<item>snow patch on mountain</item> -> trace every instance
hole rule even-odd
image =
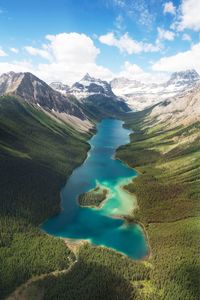
[[[142,110],[168,98],[173,97],[178,94],[193,87],[194,84],[200,80],[199,74],[194,70],[186,70],[188,71],[177,72],[172,74],[169,80],[165,83],[160,84],[152,83],[148,84],[135,80],[131,80],[124,78],[117,78],[111,81],[111,86],[114,93],[118,96],[122,97],[130,107],[134,110]]]

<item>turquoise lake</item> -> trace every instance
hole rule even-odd
[[[144,257],[148,254],[148,248],[142,228],[136,224],[127,224],[122,218],[116,217],[120,215],[127,215],[133,210],[136,205],[136,201],[132,195],[125,191],[122,187],[133,179],[138,174],[134,170],[114,158],[116,149],[120,146],[128,143],[130,130],[123,128],[123,122],[119,120],[109,119],[105,119],[97,125],[97,134],[89,141],[91,148],[85,161],[81,166],[74,170],[61,192],[61,201],[62,209],[59,214],[49,219],[42,225],[42,229],[49,234],[59,237],[69,238],[89,241],[95,245],[99,245],[108,247],[124,254],[134,259],[140,259]],[[80,207],[77,201],[79,195],[97,186],[95,185],[100,185],[109,189],[109,196],[100,209],[96,208]]]

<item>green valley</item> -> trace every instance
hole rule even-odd
[[[153,266],[150,273],[149,282],[154,288],[155,297],[151,296],[146,299],[197,299],[199,294],[200,278],[200,268],[199,251],[200,241],[198,237],[200,226],[200,207],[199,203],[200,197],[200,149],[199,132],[200,124],[196,123],[187,126],[171,127],[164,124],[155,124],[155,120],[149,119],[149,111],[137,113],[126,119],[126,126],[131,127],[134,132],[131,136],[131,144],[120,148],[116,155],[131,166],[136,168],[140,174],[132,183],[126,186],[130,192],[136,194],[139,208],[133,214],[133,219],[143,223],[147,231],[148,236],[151,249],[151,253],[149,261]],[[193,135],[193,139],[191,143],[191,135]]]
[[[46,273],[56,270],[60,270],[68,268],[70,262],[74,260],[74,256],[71,252],[61,240],[43,234],[38,227],[40,223],[50,216],[56,214],[60,209],[60,190],[64,183],[75,167],[79,165],[84,161],[89,147],[86,141],[90,135],[77,132],[71,127],[49,116],[45,113],[19,99],[12,97],[6,96],[0,98],[0,184],[1,188],[0,203],[0,298],[2,299],[22,283],[26,281],[34,275]]]

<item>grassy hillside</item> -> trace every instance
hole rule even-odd
[[[143,223],[147,231],[151,250],[151,254],[148,260],[136,262],[120,254],[103,247],[95,247],[89,244],[84,245],[79,249],[77,261],[69,272],[60,274],[56,276],[51,275],[33,283],[26,291],[27,299],[54,299],[77,300],[81,299],[160,300],[199,300],[200,272],[199,249],[200,244],[199,235],[200,224],[199,215],[200,206],[199,173],[200,166],[199,139],[196,138],[199,132],[199,123],[187,127],[171,128],[151,123],[146,119],[147,112],[131,114],[126,118],[126,125],[132,128],[135,132],[131,136],[131,143],[118,149],[117,156],[131,166],[136,168],[141,174],[130,184],[126,188],[137,195],[139,208],[129,219],[135,219]],[[82,161],[88,148],[85,139],[68,127],[58,124],[41,113],[13,99],[4,99],[2,103],[5,110],[1,119],[1,150],[1,163],[5,165],[1,175],[4,185],[1,209],[1,241],[0,260],[5,256],[5,261],[0,267],[0,282],[2,298],[22,282],[36,274],[49,273],[53,270],[59,270],[66,269],[75,258],[59,239],[54,239],[43,234],[37,229],[37,225],[46,217],[58,211],[59,194],[60,185],[70,173],[73,167]],[[20,111],[20,119],[11,126],[13,118],[19,117],[19,113],[12,114],[11,104],[17,106],[16,112]],[[8,166],[12,158],[13,164]],[[9,178],[3,177],[10,173]],[[72,158],[69,153],[74,153]],[[45,151],[49,154],[44,155]]]
[[[59,211],[59,191],[74,168],[83,162],[89,147],[85,140],[89,137],[79,133],[69,126],[63,124],[49,117],[44,113],[18,99],[11,97],[0,97],[0,217],[0,298],[4,298],[8,294],[17,286],[34,275],[46,273],[56,270],[67,268],[70,262],[74,257],[61,240],[50,237],[40,232],[38,225],[48,217]]]
[[[119,149],[117,156],[131,166],[136,168],[142,174],[126,187],[129,191],[137,195],[139,209],[134,213],[133,218],[145,224],[149,238],[151,250],[151,256],[149,261],[153,267],[150,273],[149,281],[157,296],[146,299],[186,299],[190,300],[199,298],[200,288],[200,263],[199,254],[200,240],[199,236],[200,224],[200,144],[199,136],[200,130],[199,122],[189,126],[183,126],[171,128],[163,124],[156,125],[151,121],[146,118],[147,112],[135,114],[126,120],[126,125],[132,128],[134,132],[131,136],[131,143]]]
[[[83,104],[84,109],[87,115],[90,116],[94,116],[94,120],[100,120],[104,118],[117,118],[122,114],[125,112],[129,111],[129,109],[127,105],[122,101],[118,101],[112,97],[109,97],[101,95],[95,94],[96,95],[91,95],[84,99]]]
[[[146,117],[148,111],[140,113],[130,114],[126,121],[126,125],[132,128],[135,132],[131,136],[131,143],[118,149],[117,156],[131,166],[136,168],[141,174],[130,184],[126,188],[137,195],[139,208],[133,215],[128,218],[142,222],[145,226],[148,236],[151,252],[150,257],[145,261],[136,262],[108,249],[86,245],[80,248],[77,262],[70,273],[58,276],[50,276],[43,281],[35,282],[34,288],[39,294],[42,290],[44,299],[57,299],[74,300],[89,299],[152,300],[199,300],[200,272],[199,245],[200,247],[199,231],[200,227],[199,212],[200,191],[199,186],[200,150],[198,137],[199,131],[199,123],[189,127],[169,128],[147,122]]]

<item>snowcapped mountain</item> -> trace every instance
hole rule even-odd
[[[92,77],[87,73],[79,82],[74,83],[71,87],[66,93],[75,96],[84,107],[94,115],[100,118],[104,116],[115,116],[120,113],[128,112],[130,109],[123,99],[115,95],[112,90],[111,86],[108,82]],[[58,85],[58,89],[60,88]]]
[[[165,123],[166,125],[173,126],[176,124],[176,126],[183,125],[188,125],[200,122],[200,81],[195,83],[192,88],[184,91],[178,95],[172,98],[170,98],[161,102],[153,108],[150,114],[150,118],[159,123]]]
[[[60,82],[52,82],[50,85],[51,88],[59,92],[64,94],[68,93],[68,92],[70,88],[69,86]]]
[[[85,118],[84,114],[81,110],[70,98],[65,96],[54,90],[48,85],[46,83],[30,73],[18,73],[10,72],[3,74],[0,78],[0,95],[7,94],[13,94],[22,98],[28,102],[43,107],[44,109],[53,110],[59,112],[65,112],[83,119]]]
[[[190,70],[178,72],[173,73],[168,81],[167,80],[166,86],[174,85],[172,86],[176,87],[181,87],[185,86],[186,87],[191,85],[200,79],[200,77],[198,73],[194,70]]]
[[[87,73],[80,81],[73,84],[69,91],[69,92],[75,96],[79,99],[85,98],[91,95],[97,94],[101,94],[107,96],[111,97],[110,96],[114,97],[115,96],[113,92],[112,91],[110,84],[108,82],[92,77]]]
[[[22,100],[43,110],[47,113],[63,121],[74,125],[83,131],[87,130],[93,126],[89,120],[84,110],[80,105],[79,102],[70,95],[64,95],[53,89],[46,83],[30,73],[18,73],[10,72],[4,74],[0,76],[0,96],[8,94],[20,97]]]
[[[69,92],[76,97],[83,103],[85,107],[95,115],[100,117],[105,116],[109,117],[110,116],[115,116],[121,113],[130,111],[130,109],[123,99],[115,95],[112,90],[111,85],[107,82],[100,79],[93,78],[87,73],[80,81],[73,84]]]
[[[118,97],[114,95],[110,86],[106,81],[102,81],[91,77],[87,74],[80,82],[74,84],[70,89],[65,85],[59,82],[54,82],[50,86],[31,73],[19,73],[9,72],[0,76],[0,96],[3,95],[10,94],[16,96],[32,105],[36,106],[39,109],[43,110],[50,115],[70,124],[71,125],[82,131],[86,131],[92,128],[94,124],[90,121],[107,117],[114,117],[130,110],[127,104]],[[81,98],[84,94],[87,97]],[[79,100],[74,96],[79,96]]]
[[[129,80],[125,78],[117,78],[111,81],[111,86],[115,94],[123,98],[129,106],[134,110],[142,110],[159,102],[170,97],[172,97],[187,89],[191,88],[196,82],[200,80],[199,74],[194,70],[186,70],[188,71],[177,72],[172,74],[170,78],[166,83],[162,84],[147,84],[134,80]]]

